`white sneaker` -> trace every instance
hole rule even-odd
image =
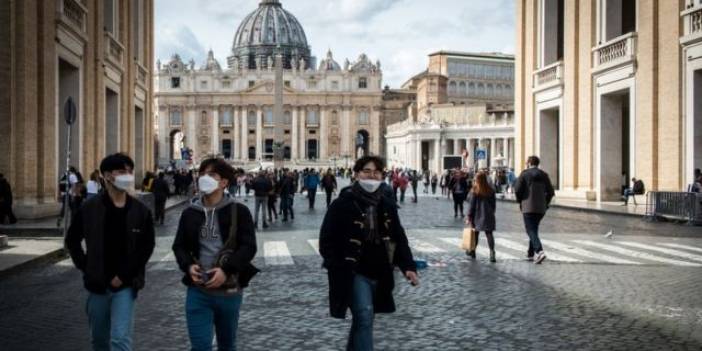
[[[541,251],[536,254],[534,261],[535,264],[541,264],[543,260],[547,259],[546,258],[546,256],[544,252],[545,251]]]

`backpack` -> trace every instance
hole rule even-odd
[[[642,180],[637,180],[634,184],[632,189],[635,195],[641,195],[645,193],[645,188],[644,184]]]

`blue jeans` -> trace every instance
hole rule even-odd
[[[635,192],[632,189],[628,188],[624,190],[623,195],[625,204],[628,204],[629,198],[629,197],[633,197],[634,201],[634,204],[636,204]]]
[[[216,334],[218,350],[232,351],[236,350],[236,333],[238,325],[239,313],[243,297],[241,293],[231,296],[217,296],[208,294],[195,287],[189,287],[187,291],[185,308],[188,331],[191,344],[191,351],[212,350],[213,332],[213,328]]]
[[[135,299],[133,289],[126,288],[116,292],[109,291],[105,294],[101,294],[89,293],[86,305],[86,311],[88,316],[91,335],[91,343],[94,350],[104,350],[108,351],[113,350],[132,350],[133,316]]]
[[[544,214],[532,213],[524,213],[523,216],[526,229],[528,235],[530,240],[528,252],[528,256],[533,256],[535,252],[537,253],[543,251],[543,247],[539,238],[539,227],[540,223],[544,216]]]
[[[378,282],[357,274],[354,278],[353,285],[351,310],[352,314],[352,325],[347,345],[347,351],[366,351],[373,350],[373,339],[372,332],[374,316],[373,297]]]

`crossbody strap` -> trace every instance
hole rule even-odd
[[[231,216],[230,225],[229,236],[225,244],[225,248],[228,249],[234,250],[236,245],[237,229],[238,220],[237,211],[237,203],[232,203]]]

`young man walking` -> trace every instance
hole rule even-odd
[[[164,225],[165,213],[165,207],[167,199],[169,195],[169,189],[168,185],[165,180],[165,176],[163,172],[159,172],[157,178],[153,181],[152,186],[152,193],[154,194],[155,204],[155,219],[160,225]]]
[[[265,172],[261,171],[253,181],[252,188],[254,190],[255,202],[254,228],[258,229],[259,210],[260,211],[263,229],[268,227],[266,219],[266,213],[269,194],[273,188],[273,184],[271,182],[266,176]]]
[[[76,267],[83,272],[84,287],[89,291],[86,308],[91,335],[91,342],[94,350],[132,350],[133,314],[137,292],[145,286],[145,267],[153,251],[155,243],[153,223],[151,214],[148,208],[129,194],[134,188],[133,161],[125,154],[114,154],[103,159],[100,165],[100,171],[106,184],[106,190],[101,195],[92,197],[75,213],[65,240],[67,248]],[[81,245],[85,240],[86,251]]]
[[[381,186],[383,177],[384,161],[380,157],[364,156],[355,163],[354,170],[357,179],[352,186],[344,188],[328,209],[320,231],[320,253],[323,258],[323,266],[328,270],[330,307],[331,317],[344,319],[348,308],[352,312],[352,325],[346,350],[362,351],[373,350],[373,321],[375,313],[391,313],[396,310],[392,292],[394,285],[394,267],[398,266],[411,284],[417,286],[419,282],[415,264],[405,232],[400,222],[396,206],[385,196]]]
[[[304,185],[308,193],[309,205],[309,209],[314,209],[315,202],[317,189],[319,187],[320,181],[319,176],[314,169],[311,169],[310,172],[305,179]]]
[[[526,229],[530,242],[527,254],[528,259],[536,264],[540,264],[546,257],[539,236],[539,226],[555,193],[548,174],[538,168],[541,160],[536,156],[529,156],[527,163],[527,169],[522,172],[518,178],[515,185],[515,196],[520,205]]]
[[[337,188],[337,181],[331,169],[328,169],[327,173],[323,177],[321,182],[326,194],[326,204],[328,208],[332,198],[332,194]]]
[[[250,212],[247,207],[237,202],[224,191],[235,178],[234,171],[224,160],[212,158],[202,161],[199,170],[198,186],[200,193],[182,213],[172,248],[180,269],[185,273],[182,281],[187,287],[185,306],[187,326],[192,351],[212,351],[213,335],[216,334],[217,346],[219,350],[236,350],[236,334],[238,326],[239,312],[243,298],[243,289],[247,286],[249,281],[258,271],[251,263],[257,250],[253,221]]]

